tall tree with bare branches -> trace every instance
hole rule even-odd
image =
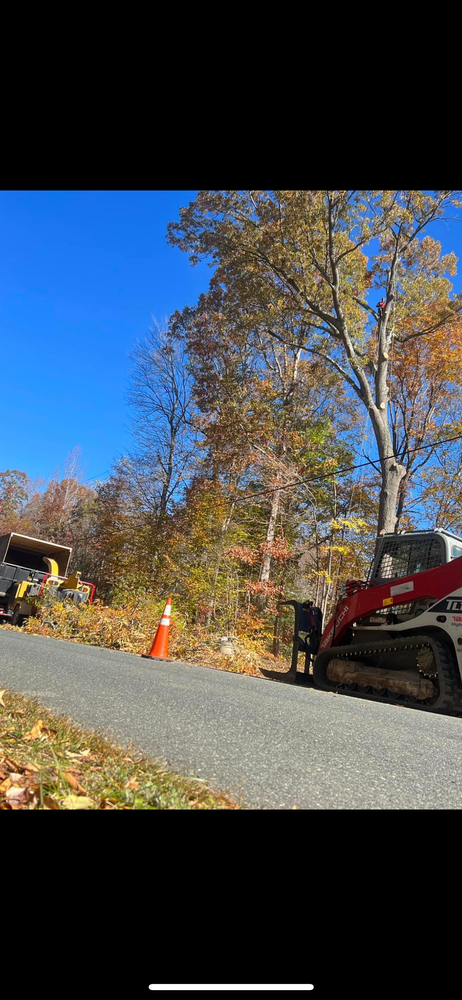
[[[457,272],[454,253],[441,257],[441,245],[428,234],[433,221],[450,216],[462,203],[457,192],[449,191],[204,191],[180,213],[180,221],[169,225],[169,242],[190,254],[191,263],[207,258],[216,268],[210,285],[224,288],[236,304],[252,313],[254,321],[271,336],[282,337],[272,324],[272,316],[287,312],[297,336],[283,334],[284,341],[319,359],[338,373],[367,412],[375,435],[381,478],[377,532],[395,530],[400,484],[408,472],[395,451],[390,416],[389,365],[396,343],[402,348],[420,338],[451,330],[462,308],[461,296],[452,297],[449,277]],[[375,306],[375,295],[382,296]]]
[[[133,363],[127,400],[132,408],[135,449],[131,459],[133,489],[138,495],[140,507],[150,510],[158,524],[163,521],[174,498],[179,496],[190,476],[191,466],[194,461],[196,440],[193,426],[192,385],[183,344],[169,334],[168,330],[158,325],[151,329],[143,342],[137,344],[130,356]]]

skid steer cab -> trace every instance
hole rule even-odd
[[[81,580],[79,572],[67,575],[72,552],[70,547],[15,533],[0,536],[0,623],[9,622],[14,625],[22,626],[29,616],[35,613],[37,599],[43,596],[62,601],[69,600],[76,604],[93,603],[95,589],[94,584]]]

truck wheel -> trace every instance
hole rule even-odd
[[[20,613],[20,607],[21,606],[17,605],[13,612],[12,621],[12,625],[18,627],[22,627],[25,621],[27,616]]]

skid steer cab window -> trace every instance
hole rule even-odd
[[[385,539],[377,571],[377,578],[383,580],[400,578],[416,574],[441,565],[445,562],[443,544],[439,538],[430,538],[408,539],[396,535],[396,538]]]
[[[451,557],[452,559],[456,559],[462,556],[462,547],[456,546],[454,544],[451,548]]]

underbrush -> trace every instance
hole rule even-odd
[[[88,604],[77,606],[69,602],[55,602],[51,605],[44,599],[38,608],[36,616],[28,618],[23,630],[29,634],[47,636],[136,654],[149,653],[165,604],[165,598],[148,601],[142,606],[120,609],[107,606],[97,599],[92,605]],[[176,608],[174,603],[169,638],[169,658],[194,662],[238,673],[262,676],[261,669],[288,670],[290,660],[276,658],[264,648],[268,644],[267,628],[264,622],[244,617],[239,635],[233,638],[234,653],[231,658],[222,654],[220,644],[220,634],[215,626],[188,622],[187,617]],[[14,629],[12,625],[3,625],[4,629]]]

